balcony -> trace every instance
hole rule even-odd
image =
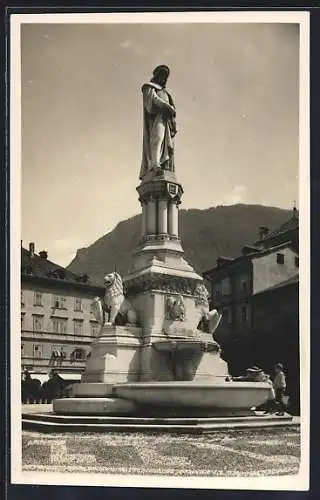
[[[54,364],[52,358],[35,357],[27,356],[21,356],[21,365],[24,367],[28,366],[29,367],[34,367],[31,369],[40,368],[45,368],[49,370],[54,368],[55,369],[68,369],[75,370],[84,369],[86,364],[86,360],[77,360],[73,361],[69,359],[57,360],[56,359]]]

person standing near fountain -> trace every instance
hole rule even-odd
[[[171,96],[166,89],[166,85],[170,72],[168,66],[164,65],[160,65],[155,68],[153,72],[153,76],[150,82],[146,83],[142,86],[143,102],[143,145],[142,160],[139,178],[143,179],[147,172],[153,170],[157,172],[164,170],[174,171],[174,145],[173,141],[176,134],[176,110]]]
[[[275,365],[275,375],[273,384],[275,392],[275,399],[278,411],[279,416],[284,414],[284,406],[283,399],[286,389],[286,378],[283,370],[283,366],[280,362]]]

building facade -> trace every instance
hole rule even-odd
[[[271,232],[265,227],[260,228],[259,239],[252,244],[243,246],[241,255],[235,258],[219,257],[215,267],[202,274],[211,292],[211,305],[223,313],[222,321],[216,333],[216,338],[222,345],[230,340],[234,336],[244,336],[254,329],[256,309],[253,304],[252,297],[272,287],[280,284],[298,275],[299,265],[298,242],[298,217],[295,209],[291,218],[277,230]]]
[[[235,334],[244,335],[250,332],[255,324],[255,316],[256,312],[252,299],[255,295],[296,276],[298,272],[299,261],[297,253],[287,243],[274,247],[243,255],[230,262],[220,261],[214,269],[204,274],[205,279],[210,278],[212,293],[211,299],[213,306],[223,313],[222,321],[216,333],[217,341],[223,343]]]
[[[86,359],[90,352],[93,339],[98,333],[98,324],[91,311],[91,304],[94,297],[103,295],[104,289],[91,283],[86,275],[78,276],[48,260],[47,252],[35,253],[34,244],[30,243],[28,250],[21,247],[21,368],[37,375],[37,378],[45,378],[53,367],[63,378],[78,379],[85,366]]]

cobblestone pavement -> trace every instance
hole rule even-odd
[[[288,428],[247,430],[238,430],[198,436],[192,435],[154,435],[111,433],[102,434],[70,433],[49,435],[26,431],[22,432],[23,471],[71,472],[75,473],[92,472],[100,473],[157,475],[161,474],[179,476],[251,477],[294,474],[298,474],[300,458],[300,434],[297,427]]]

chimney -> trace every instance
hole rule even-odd
[[[36,243],[33,242],[29,243],[29,255],[32,259],[34,257],[35,253],[35,244]]]
[[[264,226],[260,226],[259,229],[259,238],[262,239],[267,236],[269,232],[269,228]]]
[[[48,255],[47,251],[43,251],[45,250],[39,252],[39,254],[40,258],[45,259],[49,258],[48,257]]]

